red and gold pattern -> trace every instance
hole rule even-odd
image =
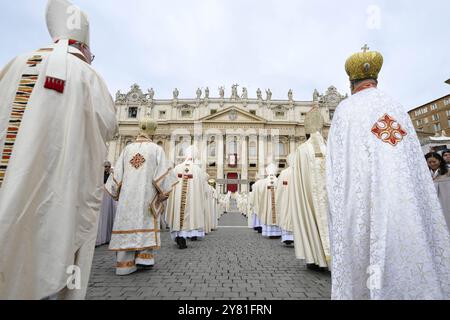
[[[12,108],[8,125],[6,134],[6,138],[1,157],[0,168],[0,188],[4,181],[8,165],[11,158],[16,139],[21,125],[23,116],[26,110],[28,102],[38,79],[38,75],[32,75],[24,74],[21,78]]]
[[[187,203],[187,199],[189,182],[188,183],[189,178],[183,178],[181,194],[180,214],[180,231],[182,231],[184,226],[185,212]]]
[[[275,196],[275,188],[272,184],[272,186],[268,186],[267,188],[270,192],[271,199],[271,203],[272,221],[273,225],[276,225],[276,213]]]
[[[378,138],[384,142],[395,146],[403,140],[403,137],[407,135],[407,133],[395,119],[387,114],[380,118],[376,124],[373,127],[371,132]]]
[[[145,159],[141,154],[137,153],[130,161],[130,163],[135,169],[139,169],[145,162],[146,161]]]

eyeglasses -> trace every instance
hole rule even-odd
[[[91,64],[95,59],[95,55],[91,53],[90,48],[86,45],[84,43],[80,43],[82,51],[85,56],[90,62]]]
[[[81,51],[83,55],[89,63],[92,63],[95,59],[95,55],[92,54],[89,47],[85,44],[81,42],[77,41],[74,41],[69,44],[74,45]]]

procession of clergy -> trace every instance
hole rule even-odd
[[[118,202],[117,211],[109,246],[110,250],[117,251],[116,274],[126,275],[136,272],[139,266],[153,266],[155,262],[154,250],[161,247],[160,227],[162,218],[170,230],[171,236],[181,250],[187,248],[187,239],[195,241],[204,237],[217,228],[218,220],[224,212],[230,212],[232,197],[236,198],[238,211],[247,216],[249,225],[266,237],[279,238],[286,244],[295,244],[297,258],[304,260],[311,267],[329,268],[330,251],[327,216],[327,201],[325,183],[325,161],[326,147],[320,131],[324,123],[319,110],[315,108],[307,114],[305,121],[306,131],[309,137],[308,141],[300,146],[296,154],[289,155],[288,166],[277,179],[277,166],[272,163],[266,167],[267,175],[255,183],[249,196],[229,193],[225,196],[219,196],[215,188],[215,183],[198,164],[198,151],[193,145],[187,148],[185,161],[174,168],[168,166],[163,149],[153,143],[150,137],[156,132],[157,123],[147,117],[140,121],[140,133],[136,141],[124,149],[105,185],[108,195]]]
[[[305,128],[308,140],[297,148],[297,152],[288,156],[288,168],[277,174],[277,166],[272,163],[266,167],[266,177],[262,177],[253,185],[250,194],[237,194],[236,198],[238,210],[248,218],[248,227],[271,239],[279,239],[287,245],[294,244],[296,258],[304,261],[310,269],[329,270],[331,260],[330,253],[330,246],[327,216],[328,212],[325,164],[326,147],[325,142],[320,132],[324,123],[319,110],[315,108],[308,113],[305,120]]]
[[[66,0],[48,0],[47,24],[53,43],[37,50],[17,57],[0,70],[0,299],[84,299],[87,291],[99,226],[101,204],[117,200],[117,208],[108,249],[116,253],[116,274],[123,275],[134,273],[138,267],[149,268],[155,264],[155,251],[161,247],[161,219],[167,223],[173,240],[180,249],[186,248],[188,239],[195,241],[215,229],[220,212],[230,210],[231,194],[219,198],[207,174],[197,164],[197,149],[189,147],[185,161],[175,167],[169,163],[162,148],[150,140],[156,129],[156,122],[148,118],[140,119],[138,139],[125,147],[109,176],[102,176],[102,168],[107,152],[107,143],[118,133],[115,105],[104,81],[91,66],[93,58],[89,48],[89,22],[86,14]],[[249,226],[267,237],[280,238],[286,244],[294,243],[296,257],[305,261],[307,265],[332,270],[332,299],[450,299],[450,235],[438,196],[411,119],[403,107],[377,88],[384,57],[364,46],[363,51],[352,55],[344,65],[351,84],[352,96],[342,102],[336,110],[326,144],[320,132],[324,122],[316,108],[310,111],[305,122],[308,139],[289,158],[290,167],[277,178],[277,166],[271,163],[266,169],[267,177],[260,176],[247,197],[239,195],[238,208],[248,216]],[[73,29],[67,22],[74,7],[79,13],[79,26]]]

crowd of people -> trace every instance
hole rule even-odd
[[[425,157],[433,179],[435,181],[443,179],[450,177],[450,150],[444,150],[441,154],[437,152],[431,152],[426,154]]]
[[[432,178],[434,182],[447,224],[450,231],[450,150],[446,149],[441,152],[431,152],[425,155],[425,159],[426,159]]]

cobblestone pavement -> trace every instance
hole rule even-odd
[[[219,229],[210,234],[203,240],[195,242],[188,241],[188,249],[180,250],[170,238],[169,232],[162,232],[162,247],[155,255],[156,266],[151,270],[140,270],[132,275],[121,277],[115,275],[115,254],[107,250],[107,245],[96,249],[88,292],[86,299],[146,300],[277,300],[330,299],[331,283],[330,274],[308,270],[303,262],[295,258],[293,247],[286,247],[278,240],[266,239],[254,231],[245,227],[248,221],[241,214],[229,213],[221,218]]]

